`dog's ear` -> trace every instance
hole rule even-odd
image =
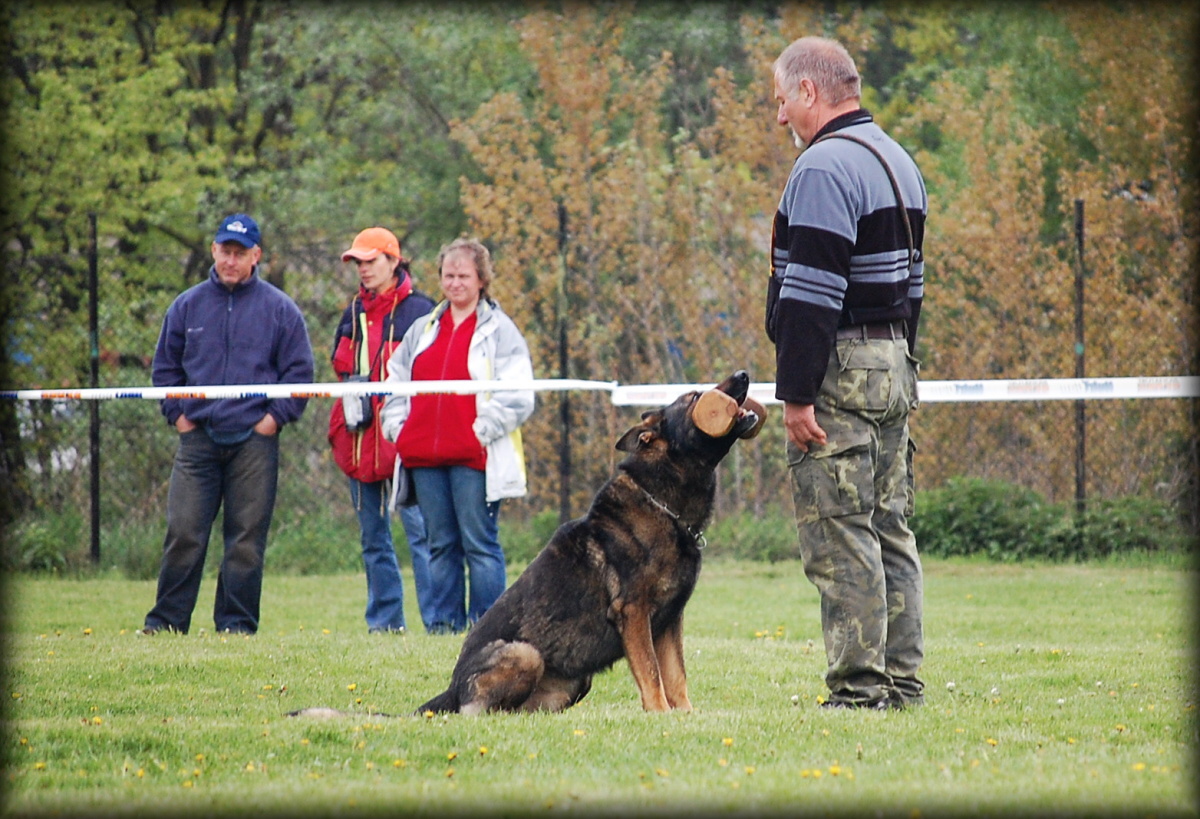
[[[639,425],[632,428],[625,432],[615,445],[615,450],[632,453],[636,451],[639,444],[638,439],[640,434],[648,432],[643,426]]]
[[[626,431],[614,446],[616,450],[630,453],[635,452],[641,447],[652,441],[655,435],[655,429],[661,420],[661,412],[657,410],[650,410],[642,414],[642,423]]]

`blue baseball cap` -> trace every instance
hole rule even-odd
[[[214,241],[219,244],[230,241],[235,241],[248,248],[261,245],[261,237],[258,225],[250,216],[242,213],[235,213],[223,219],[216,233]]]

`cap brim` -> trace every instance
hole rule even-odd
[[[240,244],[247,248],[252,248],[257,246],[255,242],[241,234],[230,232],[225,233],[218,233],[214,240],[217,244],[221,244],[232,241]]]
[[[352,259],[363,261],[371,261],[378,257],[383,251],[377,249],[363,250],[356,250],[352,249],[343,253],[341,258],[343,262]]]

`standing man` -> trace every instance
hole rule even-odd
[[[301,418],[306,399],[247,397],[234,399],[167,398],[161,402],[162,413],[180,435],[170,479],[167,502],[167,526],[155,604],[145,619],[143,634],[167,630],[187,633],[199,590],[212,525],[224,501],[224,552],[216,587],[214,622],[218,632],[253,634],[258,630],[264,556],[275,501],[278,471],[278,433],[283,426]],[[221,221],[211,247],[214,263],[206,280],[178,296],[166,313],[154,357],[152,375],[154,385],[164,387],[312,382],[315,361],[303,316],[291,298],[256,274],[262,253],[259,227],[251,217],[238,213]]]
[[[860,108],[861,80],[851,57],[839,42],[806,36],[788,45],[774,65],[774,94],[779,103],[777,122],[791,130],[798,148],[807,147],[794,163],[775,216],[772,243],[772,271],[767,306],[767,333],[776,346],[776,397],[782,401],[796,517],[806,575],[819,590],[830,696],[821,707],[888,709],[922,704],[924,683],[916,676],[923,660],[923,580],[915,539],[906,522],[913,500],[908,416],[917,404],[917,360],[913,357],[923,293],[923,239],[927,200],[922,176],[912,158]]]

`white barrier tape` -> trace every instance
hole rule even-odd
[[[399,382],[342,382],[299,384],[220,385],[177,387],[130,387],[42,390],[0,391],[0,399],[35,400],[102,400],[130,398],[159,400],[169,398],[192,399],[215,399],[257,397],[273,398],[333,398],[351,395],[473,394],[482,392],[523,390],[544,391],[584,390],[611,391],[616,387],[616,382],[561,379],[547,380],[532,379],[528,380],[462,380]]]
[[[330,383],[175,387],[125,387],[78,389],[0,391],[0,399],[33,400],[82,400],[192,398],[210,399],[255,397],[278,398],[334,398],[349,395],[472,394],[481,392],[520,390],[547,391],[608,391],[615,406],[661,406],[690,391],[710,389],[714,384],[619,385],[615,382],[563,379],[534,379],[518,381],[485,381],[465,380],[409,382],[334,382]],[[1143,398],[1200,398],[1200,376],[1164,376],[1150,377],[1063,379],[1013,379],[938,381],[919,381],[919,401],[931,403],[942,402],[1022,401]],[[757,382],[750,384],[749,395],[765,405],[782,403],[774,397],[774,382]]]
[[[1200,398],[1200,377],[1195,376],[1061,379],[1016,379],[919,381],[918,396],[922,403],[951,402],[1076,400],[1138,398]],[[715,385],[710,384],[690,384],[619,386],[612,391],[612,403],[618,406],[658,406],[668,403],[687,391],[708,389]],[[783,403],[774,397],[775,387],[773,383],[751,383],[749,395],[765,405]]]

